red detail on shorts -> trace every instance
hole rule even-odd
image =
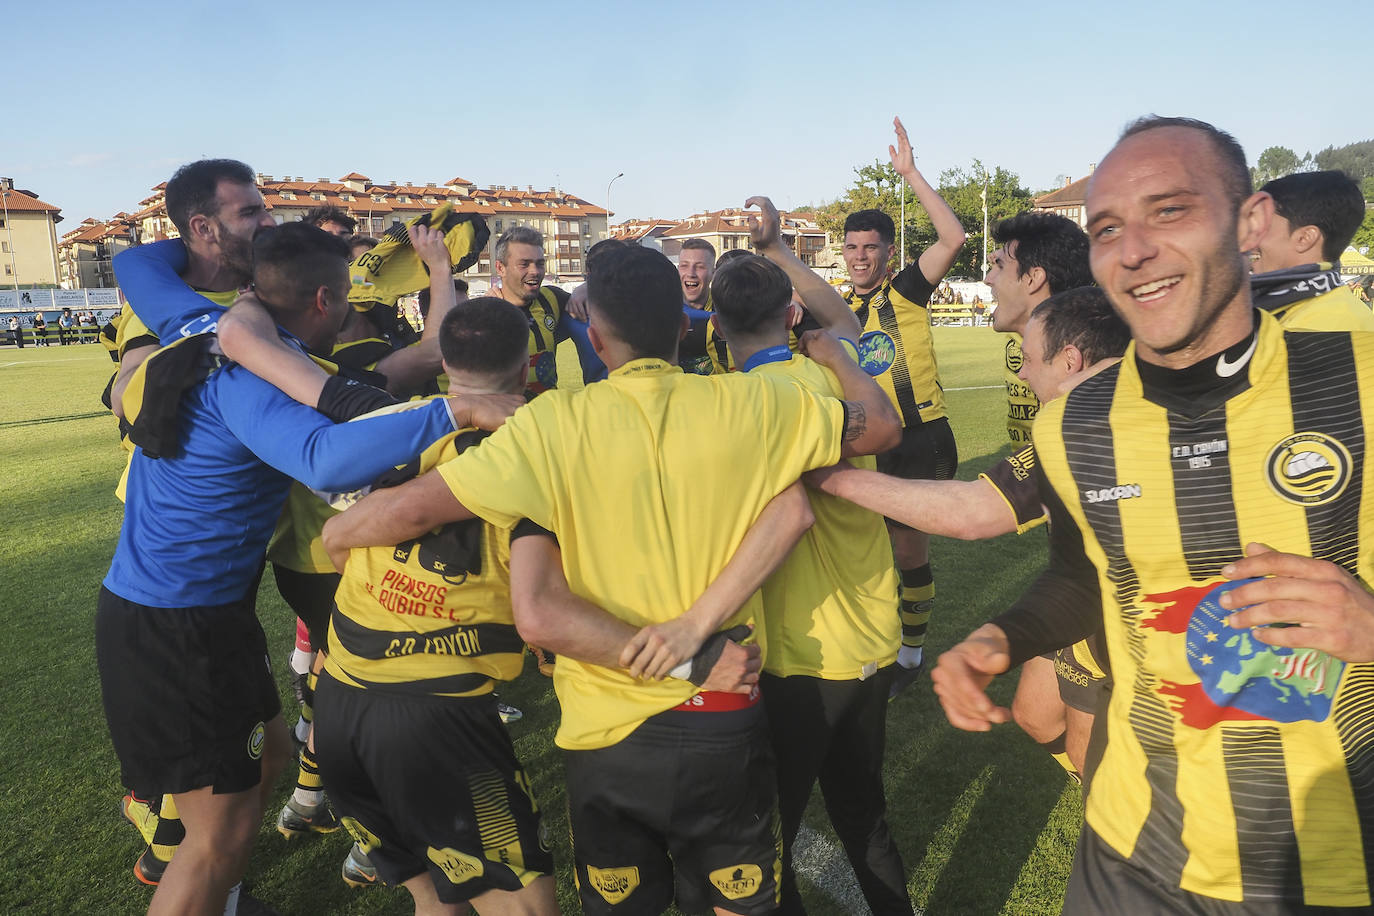
[[[1199,729],[1207,729],[1222,721],[1271,721],[1266,717],[1250,713],[1234,707],[1217,705],[1206,693],[1201,684],[1182,684],[1166,681],[1161,684],[1158,692],[1162,695],[1176,697],[1168,705],[1180,715],[1182,724]]]
[[[748,708],[756,704],[760,698],[760,692],[756,686],[747,694],[706,691],[702,691],[677,706],[672,708],[676,710],[708,712],[732,711]]]
[[[296,635],[295,646],[297,650],[308,653],[312,651],[312,647],[309,638],[309,631],[304,622],[299,618],[297,618]]]
[[[1204,586],[1182,588],[1174,591],[1143,596],[1143,601],[1156,604],[1167,604],[1168,606],[1152,612],[1153,616],[1143,620],[1139,626],[1172,633],[1185,633],[1191,616],[1197,605],[1219,583],[1212,583]]]

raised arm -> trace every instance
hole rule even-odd
[[[863,371],[836,337],[824,331],[810,331],[801,337],[800,345],[802,353],[834,373],[842,388],[848,414],[841,451],[843,457],[875,454],[897,446],[901,436],[901,422],[891,401],[874,380]]]
[[[857,341],[862,329],[856,316],[836,289],[803,263],[781,239],[780,214],[770,199],[763,196],[752,196],[745,203],[746,207],[758,206],[760,212],[759,217],[749,217],[751,243],[757,252],[783,269],[809,312],[822,328],[837,336]]]
[[[815,521],[804,487],[797,481],[766,504],[725,567],[690,608],[672,620],[642,628],[619,655],[619,665],[630,668],[633,676],[660,679],[668,675],[676,666],[692,657],[706,638],[717,631],[763,584],[784,562],[791,551]]]
[[[217,332],[221,348],[225,355],[301,404],[313,407],[319,403],[320,396],[330,376],[303,351],[280,338],[275,322],[253,292],[239,295],[231,309],[220,318]]]
[[[178,238],[149,243],[126,249],[115,255],[112,264],[119,285],[127,297],[134,312],[161,341],[168,343],[181,336],[181,329],[187,322],[204,315],[223,314],[224,308],[191,289],[178,275],[188,266],[185,245]],[[194,330],[209,330],[199,326]]]
[[[950,207],[932,186],[927,182],[914,163],[914,154],[906,130],[899,118],[893,117],[897,143],[889,148],[892,165],[908,184],[930,217],[937,234],[937,241],[923,252],[918,261],[921,273],[931,285],[938,284],[949,270],[966,240],[964,228]]]
[[[451,255],[444,241],[444,233],[440,230],[417,224],[407,227],[412,245],[428,269],[430,277],[430,306],[421,338],[413,344],[395,351],[378,361],[374,370],[387,378],[387,391],[400,398],[418,393],[423,385],[442,371],[439,332],[443,319],[457,304],[457,293],[453,285]]]

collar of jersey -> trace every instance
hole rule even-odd
[[[772,346],[756,352],[740,367],[741,371],[748,372],[755,368],[770,363],[788,361],[792,355],[788,346],[784,344]]]
[[[610,376],[657,374],[674,371],[682,371],[678,368],[661,359],[649,357],[631,360],[609,373]]]

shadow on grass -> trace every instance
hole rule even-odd
[[[101,417],[109,417],[111,413],[107,410],[100,410],[86,413],[8,421],[0,421],[0,428],[8,428],[25,427]]]

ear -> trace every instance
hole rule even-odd
[[[1312,251],[1315,260],[1322,260],[1321,251],[1324,240],[1321,230],[1314,225],[1306,225],[1297,230],[1292,239],[1296,251],[1305,254]]]
[[[318,287],[315,293],[311,311],[322,317],[327,317],[329,313],[330,309],[329,301],[330,291],[329,287],[323,285]]]
[[[190,219],[189,224],[190,234],[195,241],[210,243],[216,241],[211,218],[204,214],[195,214]]]
[[[592,346],[595,353],[605,361],[604,355],[606,347],[598,328],[595,324],[589,323],[587,330],[588,339]]]
[[[1274,203],[1270,194],[1261,191],[1253,194],[1242,203],[1239,212],[1237,228],[1239,251],[1252,251],[1258,247],[1261,240],[1267,232],[1274,217]]]
[[[1029,269],[1018,281],[1025,285],[1027,293],[1032,295],[1037,293],[1044,289],[1047,283],[1046,273],[1042,267],[1037,266]]]
[[[887,258],[888,262],[889,261],[896,257],[897,250],[895,244],[889,244],[889,248]]]
[[[1067,369],[1070,376],[1074,375],[1082,371],[1085,366],[1085,360],[1081,350],[1072,344],[1066,344],[1061,351],[1060,358],[1064,360]]]

